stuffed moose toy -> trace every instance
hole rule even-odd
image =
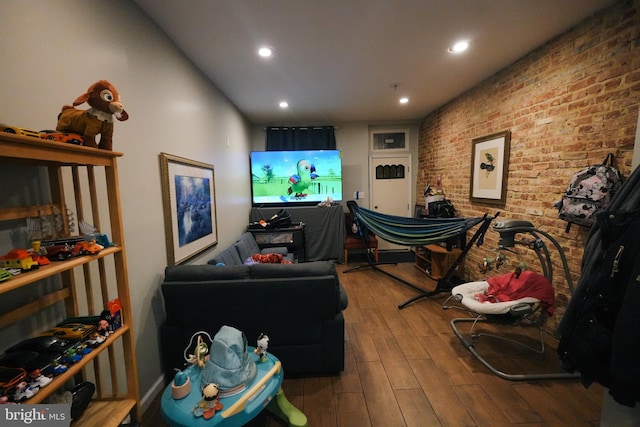
[[[65,105],[59,115],[56,130],[80,134],[84,137],[84,145],[89,147],[112,150],[113,117],[120,121],[128,120],[128,114],[124,109],[117,90],[112,84],[105,80],[100,80],[89,87],[86,93],[82,94],[73,102],[73,106]],[[91,108],[87,110],[80,110],[73,107],[86,102]],[[100,135],[99,145],[96,141],[96,135]]]

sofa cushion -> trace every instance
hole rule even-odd
[[[255,279],[270,278],[286,278],[307,277],[333,275],[337,280],[337,275],[334,262],[329,261],[316,261],[312,262],[295,264],[256,264],[251,267],[251,277]]]
[[[222,262],[225,266],[238,265],[242,265],[243,261],[238,254],[238,252],[235,247],[232,245],[216,255],[216,256],[207,262],[208,264],[215,265]]]
[[[256,253],[260,253],[260,249],[255,240],[253,236],[250,232],[245,232],[238,241],[235,242],[233,246],[235,247],[242,262],[246,260]]]
[[[251,266],[251,276],[253,279],[276,278],[287,278],[308,277],[325,276],[330,275],[334,276],[338,285],[339,297],[339,306],[341,310],[345,310],[348,305],[348,297],[346,291],[340,283],[337,274],[335,267],[335,263],[331,261],[315,261],[313,262],[294,264],[255,264]]]
[[[208,265],[179,265],[166,267],[165,272],[165,282],[176,282],[181,281],[198,282],[216,280],[224,280],[247,279],[250,277],[250,270],[249,266],[241,265],[222,266]]]

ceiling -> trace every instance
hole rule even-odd
[[[147,14],[252,123],[265,125],[328,124],[351,121],[393,122],[418,120],[547,41],[560,34],[616,0],[268,0],[134,0]],[[451,54],[446,50],[458,39],[470,40],[470,49],[462,54]],[[268,60],[257,56],[257,48],[265,44],[276,50]],[[283,99],[290,104],[286,110],[277,106]],[[409,103],[402,105],[398,102],[401,96],[409,97]]]

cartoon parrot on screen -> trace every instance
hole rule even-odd
[[[316,171],[315,166],[307,160],[303,159],[298,161],[297,166],[297,173],[289,177],[289,182],[291,185],[287,191],[290,196],[293,194],[295,198],[303,198],[307,196],[307,194],[303,192],[311,185],[313,179],[317,178],[319,176],[314,172]]]

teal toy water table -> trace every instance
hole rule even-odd
[[[164,420],[172,427],[232,427],[245,425],[265,409],[282,419],[291,426],[298,427],[307,427],[307,417],[289,402],[281,388],[283,377],[283,370],[281,362],[269,352],[261,361],[251,350],[250,355],[256,362],[257,372],[252,382],[247,386],[243,392],[227,397],[221,397],[222,409],[218,410],[212,418],[208,419],[194,415],[194,409],[202,399],[202,392],[200,386],[202,369],[194,365],[185,368],[183,372],[188,378],[190,390],[185,396],[178,399],[173,398],[172,383],[164,391],[161,400],[161,413]]]

